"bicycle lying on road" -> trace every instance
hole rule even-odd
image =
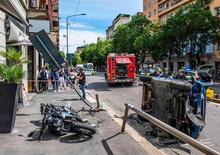
[[[60,136],[64,135],[68,133],[74,133],[84,135],[91,136],[96,133],[96,131],[93,127],[83,124],[84,122],[80,116],[78,114],[81,110],[77,112],[73,110],[69,105],[69,107],[65,106],[58,106],[51,104],[45,104],[41,103],[40,110],[43,117],[41,124],[41,128],[39,137],[38,138],[40,141],[46,128],[47,129],[53,133]]]

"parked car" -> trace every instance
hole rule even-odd
[[[202,72],[206,72],[211,75],[212,79],[214,76],[214,66],[210,64],[207,64],[199,66],[197,70]]]
[[[93,72],[92,71],[85,68],[83,70],[86,76],[92,76],[93,74]]]

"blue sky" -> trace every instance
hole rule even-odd
[[[112,22],[115,17],[120,13],[133,15],[137,12],[142,11],[142,0],[104,0],[60,0],[59,13],[61,18],[60,21],[60,50],[66,51],[66,39],[62,36],[66,34],[66,17],[73,14],[86,13],[86,16],[79,16],[74,18],[70,18],[69,23],[70,23],[69,30],[69,52],[72,53],[74,52],[76,47],[84,45],[84,39],[86,44],[96,42],[98,36],[105,37],[105,31]],[[76,4],[80,1],[79,5]],[[78,5],[78,9],[76,9],[77,7]]]

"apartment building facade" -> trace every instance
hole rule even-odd
[[[165,22],[169,17],[173,15],[178,8],[180,8],[185,5],[191,3],[196,0],[143,0],[143,12],[146,17],[150,20],[156,22],[160,21],[161,22]]]
[[[57,48],[59,51],[59,0],[29,0],[29,6],[27,11],[27,15],[30,26],[29,29],[29,34],[30,36],[44,29],[52,41],[53,43]],[[31,59],[31,63],[28,64],[28,70],[29,74],[28,79],[29,80],[28,85],[28,91],[30,92],[34,91],[38,91],[38,80],[37,82],[39,70],[43,67],[45,67],[46,64],[42,56],[33,46],[29,46],[28,49],[28,56],[30,61]]]
[[[111,27],[110,25],[106,31],[106,39],[112,40],[115,32],[118,26],[123,25],[121,24],[125,24],[129,22],[131,18],[131,16],[127,14],[119,14],[113,21]]]
[[[143,12],[146,17],[150,20],[154,22],[158,22],[163,23],[170,17],[180,8],[188,4],[195,2],[195,0],[144,0],[143,3]],[[218,44],[213,45],[211,44],[206,46],[206,50],[204,55],[201,55],[201,61],[205,64],[211,64],[213,65],[215,69],[215,74],[217,78],[218,71],[220,74],[220,40]],[[176,71],[180,68],[184,66],[190,66],[194,68],[196,67],[196,58],[194,61],[191,57],[190,59],[189,56],[185,55],[186,56],[171,56],[168,60],[168,58],[161,61],[160,65],[165,68],[165,67],[170,68],[168,69],[172,71]],[[210,9],[213,15],[218,16],[220,17],[220,1],[218,0],[212,0],[210,4]],[[156,8],[156,11],[152,11],[155,10]]]

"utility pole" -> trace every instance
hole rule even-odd
[[[67,57],[68,59],[69,49],[69,39],[68,41],[69,33],[68,35],[69,31],[68,33],[69,23],[69,18],[79,16],[83,16],[87,14],[83,13],[81,14],[77,14],[71,15],[66,17],[66,42],[67,46],[66,44],[67,48]],[[69,64],[69,60],[67,60],[68,62],[68,66]]]

